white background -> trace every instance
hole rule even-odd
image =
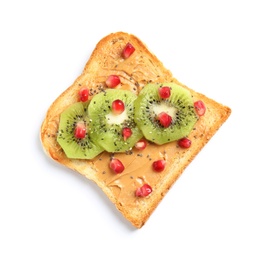
[[[0,1],[0,55],[1,113],[0,234],[0,259],[119,259],[221,259],[272,259],[272,137],[271,124],[272,54],[272,11],[270,1],[120,1],[29,1]],[[97,42],[108,33],[122,31],[135,34],[150,48],[179,81],[230,107],[232,111],[231,116],[181,176],[142,229],[136,230],[125,220],[96,185],[78,174],[57,164],[45,156],[39,140],[39,129],[48,108],[58,95],[67,88],[82,71]]]

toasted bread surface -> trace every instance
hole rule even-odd
[[[85,176],[96,183],[128,221],[137,228],[141,228],[149,218],[167,192],[190,163],[231,114],[230,108],[215,101],[202,94],[196,92],[174,78],[172,74],[163,64],[146,46],[143,42],[134,35],[122,32],[110,34],[99,41],[89,59],[82,73],[50,106],[43,121],[40,134],[43,147],[47,155],[59,163]],[[176,141],[163,145],[157,145],[150,142],[144,150],[140,151],[134,148],[128,153],[121,153],[111,154],[103,152],[92,160],[68,159],[56,140],[58,129],[60,114],[71,104],[78,101],[78,92],[82,86],[87,86],[90,90],[90,99],[97,93],[107,88],[105,82],[108,76],[114,74],[119,76],[122,82],[117,88],[127,89],[137,94],[149,82],[173,82],[189,90],[195,100],[202,100],[206,106],[206,113],[198,121],[188,138],[192,140],[191,148],[186,149],[178,147]],[[120,159],[125,166],[124,172],[117,175],[112,172],[108,165],[112,156]],[[148,197],[140,198],[135,196],[135,189],[147,181],[152,187],[153,191]],[[162,158],[167,162],[164,172],[154,174],[151,165],[153,161]],[[122,58],[121,54],[124,47],[129,41],[135,48],[135,52],[127,59]]]

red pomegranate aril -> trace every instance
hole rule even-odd
[[[111,75],[107,78],[106,83],[106,85],[110,88],[114,88],[119,85],[121,81],[120,80],[119,76],[117,75]]]
[[[144,184],[143,186],[137,188],[135,194],[138,197],[145,197],[149,195],[152,191],[152,187],[148,184]]]
[[[135,50],[134,46],[130,43],[127,43],[123,50],[122,55],[123,58],[126,59],[130,57],[133,53]]]
[[[179,140],[178,139],[178,143],[179,147],[184,148],[189,148],[191,145],[191,140],[185,137],[183,138]]]
[[[164,112],[160,112],[162,113],[158,114],[157,118],[160,124],[165,128],[166,128],[170,126],[172,121],[172,117],[166,113]]]
[[[111,158],[109,166],[115,173],[119,174],[123,172],[125,168],[123,164],[119,159],[115,158]]]
[[[204,103],[202,102],[204,101],[199,100],[195,102],[194,101],[194,105],[196,112],[199,116],[203,116],[204,115],[206,111],[206,107]]]
[[[135,148],[139,150],[144,150],[145,149],[147,145],[147,141],[144,139],[139,140],[137,143],[136,141]]]
[[[128,127],[126,127],[122,129],[122,135],[124,139],[125,142],[132,134],[132,130]]]
[[[117,115],[122,113],[125,109],[125,106],[122,100],[116,99],[118,100],[114,100],[112,103],[112,112]]]
[[[166,99],[170,97],[171,93],[171,91],[170,87],[166,86],[162,86],[164,87],[160,87],[158,91],[159,91],[159,95],[162,99]]]
[[[76,125],[74,134],[76,138],[81,139],[85,138],[86,134],[86,127],[84,122],[78,122]]]
[[[88,100],[89,94],[89,89],[86,87],[82,87],[79,91],[79,100],[83,102],[86,102]]]
[[[156,160],[158,161],[154,161],[152,165],[152,166],[154,170],[154,171],[158,172],[162,172],[165,168],[166,162],[165,160]]]

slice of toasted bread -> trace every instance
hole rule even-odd
[[[45,151],[53,160],[80,173],[96,183],[128,221],[137,228],[142,227],[168,191],[184,170],[210,139],[227,119],[231,113],[231,109],[189,88],[175,79],[170,71],[164,67],[162,62],[149,50],[143,42],[133,35],[121,32],[111,34],[100,40],[87,63],[82,73],[52,104],[49,108],[41,128],[41,141]],[[130,153],[120,153],[113,155],[122,161],[125,166],[124,172],[120,174],[113,174],[108,165],[112,154],[104,152],[91,160],[68,159],[56,140],[60,115],[63,110],[71,104],[78,101],[78,91],[83,86],[87,86],[90,90],[90,99],[97,93],[106,88],[105,81],[110,74],[120,75],[121,83],[117,88],[128,89],[137,94],[148,82],[174,82],[188,89],[191,93],[194,100],[202,100],[206,106],[206,114],[199,119],[189,137],[193,141],[189,149],[180,148],[175,141],[164,145],[156,145],[150,142],[145,149],[141,151],[133,148]],[[149,196],[141,198],[135,196],[135,191],[138,186],[146,182],[150,184],[153,190]],[[152,170],[152,162],[163,157],[167,163],[164,172],[154,174]],[[135,48],[135,52],[127,59],[123,59],[121,54],[124,47],[129,41]]]

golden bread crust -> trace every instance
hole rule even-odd
[[[76,79],[72,85],[68,88],[52,103],[47,112],[41,127],[40,137],[44,149],[47,155],[59,163],[85,176],[96,183],[105,193],[112,202],[128,221],[137,228],[141,228],[145,223],[168,191],[189,164],[227,119],[231,113],[231,109],[189,88],[174,78],[171,72],[164,67],[162,63],[146,46],[143,42],[133,35],[122,32],[119,32],[110,34],[99,41],[85,66],[81,75]],[[142,158],[148,158],[152,155],[166,157],[169,162],[168,166],[162,174],[150,177],[148,171],[141,173],[142,170],[133,165],[139,164],[136,160],[140,160],[139,152],[135,151],[129,155],[123,154],[117,154],[116,156],[125,161],[130,165],[130,175],[133,170],[133,176],[138,176],[130,183],[134,187],[145,178],[149,180],[152,184],[153,191],[151,195],[146,198],[136,199],[131,189],[126,190],[125,183],[128,183],[128,172],[123,175],[116,177],[111,175],[107,163],[111,155],[105,152],[91,160],[77,160],[67,158],[56,140],[60,115],[63,110],[71,104],[78,101],[78,91],[83,86],[87,86],[91,89],[90,93],[94,95],[106,87],[105,83],[107,76],[112,74],[116,74],[120,76],[121,80],[120,88],[125,89],[129,89],[137,95],[144,85],[150,82],[174,82],[188,89],[191,93],[194,100],[202,100],[206,106],[206,113],[198,121],[194,129],[189,136],[192,141],[192,146],[188,149],[182,149],[177,147],[175,143],[164,145],[157,147],[155,144],[149,143],[146,149],[140,154]],[[121,52],[128,41],[136,48],[135,52],[129,59],[125,60],[121,57]],[[144,163],[147,169],[150,162],[145,159]],[[139,176],[142,174],[146,176]]]

